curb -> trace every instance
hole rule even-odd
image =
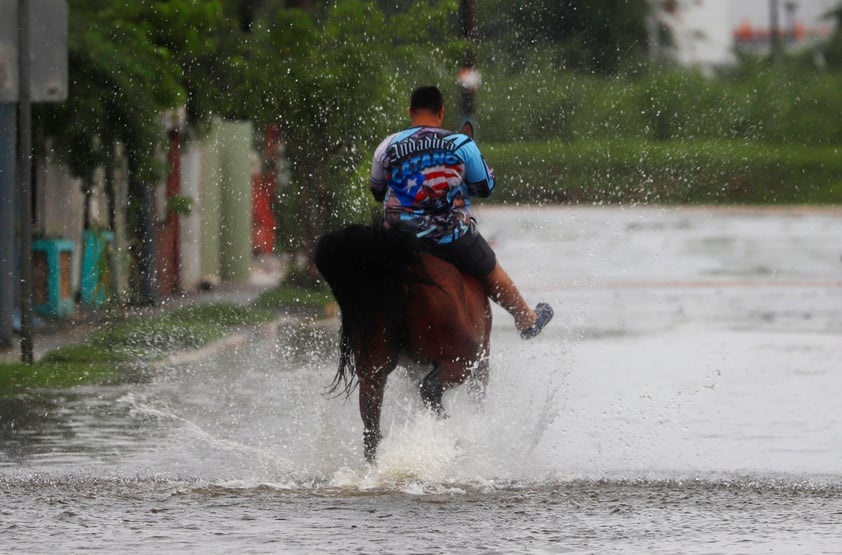
[[[174,353],[164,358],[147,364],[150,368],[159,369],[164,367],[197,362],[213,357],[225,350],[232,349],[237,349],[245,345],[256,337],[267,339],[276,338],[281,327],[306,321],[293,315],[285,314],[271,321],[251,327],[246,331],[236,332],[198,348]],[[314,320],[312,325],[318,325],[322,322],[330,321],[334,318],[328,317],[321,320]]]

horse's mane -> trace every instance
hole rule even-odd
[[[407,283],[434,283],[422,273],[417,239],[409,234],[386,231],[381,225],[355,225],[323,235],[318,241],[314,257],[317,268],[329,285],[341,311],[340,356],[339,367],[331,387],[331,392],[341,388],[347,394],[355,387],[355,376],[351,334],[358,333],[364,349],[379,331],[373,328],[381,316],[385,332],[384,340],[389,348],[398,349],[404,340],[407,304]]]

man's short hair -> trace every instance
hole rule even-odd
[[[439,89],[435,86],[428,85],[416,88],[413,92],[411,97],[410,110],[414,112],[418,110],[429,110],[437,114],[443,108],[444,104],[443,96]]]

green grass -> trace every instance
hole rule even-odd
[[[274,313],[264,309],[219,303],[197,305],[181,308],[168,313],[127,318],[109,323],[83,343],[65,346],[47,354],[43,360],[53,362],[101,362],[122,363],[132,361],[153,360],[168,352],[199,347],[220,339],[230,332],[231,328],[256,325],[274,319]]]
[[[42,358],[42,362],[53,363],[109,363],[113,364],[117,363],[128,362],[132,360],[131,353],[127,350],[122,348],[118,345],[111,346],[97,342],[95,343],[83,343],[64,346],[49,352]]]
[[[63,362],[41,361],[30,365],[19,363],[12,363],[0,364],[0,397],[10,397],[29,389],[56,388],[63,388],[85,384],[108,383],[119,379],[121,373],[118,367],[112,364],[97,362]]]
[[[315,290],[297,287],[287,286],[283,286],[267,291],[259,296],[253,303],[255,307],[267,309],[271,308],[288,307],[297,307],[313,309],[320,309],[333,301],[333,297],[329,291],[325,290]]]
[[[166,312],[117,318],[102,326],[82,342],[64,346],[47,353],[40,361],[32,365],[18,363],[0,364],[0,397],[13,396],[28,389],[59,388],[84,384],[117,382],[124,376],[127,365],[154,361],[172,352],[198,348],[222,338],[237,328],[254,326],[273,320],[280,311],[302,308],[306,310],[320,310],[334,299],[327,290],[315,290],[291,286],[281,286],[263,294],[248,307],[227,303],[196,304]]]
[[[211,304],[199,304],[160,314],[127,317],[110,322],[81,343],[63,346],[46,354],[41,361],[30,366],[18,363],[0,364],[0,395],[8,396],[29,388],[55,388],[117,380],[126,364],[154,361],[171,352],[200,347],[222,338],[236,328],[256,325],[272,320],[277,313],[264,307],[247,307],[224,303]]]

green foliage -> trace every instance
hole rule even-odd
[[[131,352],[116,345],[110,345],[98,339],[88,343],[64,346],[47,353],[41,362],[58,363],[115,363],[130,362],[133,358]]]
[[[160,122],[161,111],[183,104],[186,92],[181,84],[181,69],[170,51],[155,42],[149,19],[158,3],[148,2],[113,3],[107,0],[70,0],[69,5],[69,25],[68,46],[70,86],[67,102],[57,104],[46,104],[36,107],[35,114],[47,135],[55,138],[54,151],[78,177],[89,179],[94,169],[111,157],[111,147],[115,141],[121,141],[135,160],[140,179],[150,180],[160,175],[161,165],[157,155],[164,136]]]
[[[775,146],[739,141],[668,141],[614,140],[504,144],[487,145],[483,152],[494,169],[498,187],[491,201],[513,203],[567,202],[572,203],[757,203],[772,204],[842,203],[842,147],[817,147]]]
[[[389,131],[405,122],[408,96],[417,78],[444,74],[444,67],[450,67],[450,80],[454,80],[456,69],[456,49],[437,31],[448,27],[456,8],[454,0],[413,3],[410,8],[387,15],[370,2],[345,0],[327,3],[325,8],[309,19],[301,13],[280,8],[278,4],[267,3],[265,15],[256,21],[255,40],[264,45],[264,52],[287,51],[290,57],[274,60],[270,89],[274,102],[264,108],[265,117],[280,121],[291,166],[292,187],[283,192],[280,219],[284,241],[291,250],[311,252],[316,238],[326,229],[359,219],[368,213],[370,193],[360,190],[359,167],[367,162],[375,145]],[[289,26],[296,28],[295,42],[290,42]]]
[[[192,211],[193,200],[190,196],[176,195],[167,197],[167,211],[180,215],[189,216]]]
[[[611,74],[640,59],[644,55],[647,36],[645,20],[649,10],[646,0],[528,0],[517,2],[506,0],[489,0],[480,3],[478,8],[479,34],[484,59],[495,65],[501,64],[513,68],[523,65],[536,55],[550,54],[550,59],[556,67],[588,73]]]
[[[177,35],[171,37],[162,37],[174,52],[183,70],[183,82],[187,92],[187,110],[189,123],[202,130],[214,115],[231,120],[258,120],[270,89],[271,77],[277,64],[275,58],[288,56],[286,50],[267,51],[249,30],[243,28],[237,8],[240,3],[232,0],[223,0],[209,3],[217,7],[203,14],[205,19],[193,22],[200,25],[191,35],[191,39],[185,42],[167,13],[165,29],[174,29]],[[289,28],[290,35],[298,34],[298,28]]]
[[[704,76],[692,69],[664,69],[642,66],[633,74],[620,74],[608,77],[554,71],[547,65],[527,66],[518,74],[493,71],[486,74],[486,85],[481,93],[478,118],[484,140],[500,142],[548,140],[552,139],[581,140],[645,139],[663,141],[734,140],[767,144],[842,145],[842,120],[826,115],[842,111],[842,73],[817,71],[794,62],[775,66],[746,62],[715,77]]]
[[[39,126],[53,140],[53,151],[78,176],[90,183],[95,168],[110,164],[115,141],[123,142],[128,153],[133,183],[144,185],[162,178],[164,139],[162,112],[185,105],[191,128],[201,133],[212,116],[254,121],[258,129],[273,122],[281,125],[291,166],[292,186],[286,192],[281,206],[289,245],[308,253],[318,233],[368,213],[368,195],[361,195],[358,169],[370,146],[405,117],[405,101],[417,78],[454,81],[457,57],[465,45],[454,39],[456,0],[417,2],[385,14],[372,1],[350,0],[318,3],[314,13],[289,8],[286,0],[268,0],[246,3],[235,0],[145,0],[115,3],[104,0],[71,0],[69,33],[71,89],[67,103],[38,107]],[[131,198],[133,210],[139,210],[139,198]],[[170,207],[180,211],[188,208],[180,202]]]
[[[834,33],[828,42],[819,49],[827,65],[836,71],[842,71],[842,4],[841,4],[827,14],[828,19],[835,19],[836,25]]]

